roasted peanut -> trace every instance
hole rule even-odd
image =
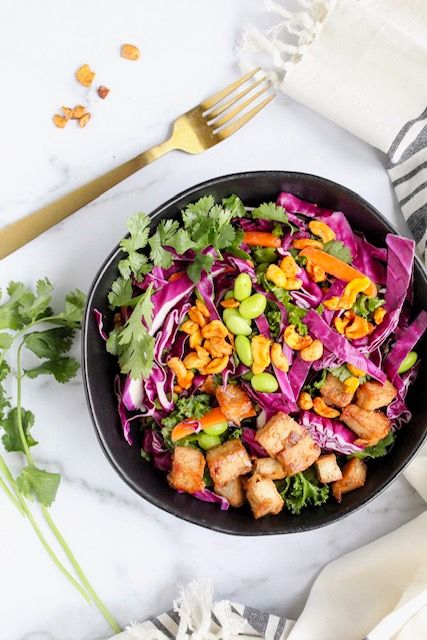
[[[287,290],[297,290],[301,289],[303,285],[303,281],[301,279],[297,278],[287,278],[286,283],[284,287]]]
[[[334,296],[332,297],[327,299],[323,301],[324,306],[329,310],[333,310],[334,311],[338,309],[339,302],[340,300],[338,296]]]
[[[313,220],[309,222],[309,228],[312,233],[320,238],[323,244],[325,244],[330,241],[335,239],[336,235],[334,231],[325,223],[318,220]]]
[[[215,337],[220,338],[225,338],[228,334],[228,330],[226,326],[219,320],[214,320],[203,327],[201,331],[204,338],[211,338]]]
[[[292,241],[292,247],[297,249],[302,250],[305,248],[310,247],[321,249],[323,249],[323,245],[320,241],[309,238],[299,238]]]
[[[252,338],[251,344],[252,356],[253,356],[252,371],[254,375],[262,373],[270,364],[270,349],[271,341],[263,335],[257,335]]]
[[[339,307],[343,309],[351,309],[355,303],[358,294],[366,290],[371,284],[371,280],[364,276],[355,278],[348,283],[345,288],[343,293],[340,298]]]
[[[91,118],[91,114],[90,113],[86,113],[85,115],[78,119],[78,123],[80,128],[84,128],[87,125]]]
[[[310,345],[313,341],[310,336],[302,336],[298,334],[296,330],[295,325],[288,325],[284,332],[284,339],[287,345],[292,349],[300,351],[304,349]]]
[[[300,408],[307,411],[312,409],[313,407],[313,400],[309,393],[304,391],[302,391],[299,396],[298,399],[297,403]]]
[[[345,317],[346,316],[339,316],[341,317],[336,317],[334,320],[334,326],[338,333],[342,335],[344,335],[346,327],[350,323],[350,319]]]
[[[201,332],[198,328],[198,330],[191,334],[190,333],[189,344],[190,348],[195,349],[196,345],[201,345],[203,340],[201,333]]]
[[[199,325],[191,320],[187,320],[187,321],[183,323],[180,327],[180,330],[189,335],[191,335],[196,332],[199,331]]]
[[[73,116],[73,109],[69,107],[63,106],[61,108],[64,114],[67,119],[71,119]]]
[[[285,274],[289,278],[294,278],[300,272],[300,268],[292,255],[287,255],[280,261],[280,268]]]
[[[285,288],[287,280],[287,276],[285,274],[278,266],[274,264],[270,264],[267,269],[266,274],[266,278],[277,286],[283,288]]]
[[[68,122],[68,118],[66,116],[62,116],[58,114],[54,114],[53,119],[54,125],[58,128],[64,128]]]
[[[196,346],[197,352],[193,351],[188,353],[186,357],[184,358],[183,363],[186,369],[203,369],[209,363],[210,359],[210,354],[202,347]]]
[[[271,361],[275,367],[282,371],[286,373],[289,369],[289,362],[287,356],[283,352],[282,345],[278,343],[272,343],[270,351],[270,355]]]
[[[323,417],[330,418],[336,418],[340,415],[339,411],[330,407],[326,404],[322,398],[316,397],[313,401],[313,407],[315,412],[319,415]]]
[[[362,377],[366,375],[366,372],[356,367],[350,363],[346,363],[347,368],[353,376],[358,377]]]
[[[225,355],[231,355],[233,349],[231,345],[223,338],[216,338],[214,337],[204,341],[204,348],[210,353],[213,358],[219,358]]]
[[[196,301],[196,305],[197,309],[201,312],[204,317],[208,319],[210,318],[210,313],[205,303],[198,299]]]
[[[372,326],[366,319],[356,315],[352,321],[345,328],[344,332],[347,339],[353,340],[367,336],[370,332],[370,327]]]
[[[187,371],[187,370],[183,362],[177,357],[173,357],[167,362],[167,366],[175,373],[177,380],[178,385],[183,389],[187,389],[191,387],[192,382],[194,375],[192,371]]]
[[[77,105],[73,108],[71,118],[79,120],[88,113],[87,108],[83,105]]]
[[[240,304],[238,301],[233,298],[229,298],[229,299],[224,300],[220,303],[222,307],[227,308],[238,308]]]
[[[194,306],[189,309],[188,313],[189,319],[196,323],[201,327],[204,327],[206,324],[206,320],[205,318],[199,309],[195,306]]]
[[[382,307],[378,307],[374,312],[373,315],[374,321],[376,325],[378,325],[382,323],[386,314],[386,310]]]
[[[321,341],[315,338],[310,345],[300,351],[300,355],[301,359],[307,362],[313,362],[320,359],[323,354],[323,345]]]
[[[326,272],[321,267],[317,265],[311,260],[307,260],[306,269],[309,276],[313,281],[317,283],[324,282],[326,279]]]
[[[86,87],[90,87],[95,76],[95,72],[93,72],[88,64],[84,64],[76,71],[75,76],[79,83]]]
[[[344,388],[345,393],[355,393],[360,383],[359,378],[355,376],[352,376],[343,381]]]
[[[139,48],[135,45],[131,44],[123,44],[121,47],[121,57],[134,61],[140,58],[140,52]]]
[[[223,356],[222,358],[218,358],[214,359],[205,367],[204,372],[207,374],[213,374],[222,372],[227,366],[229,360],[229,356]]]

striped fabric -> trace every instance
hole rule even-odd
[[[425,264],[427,265],[426,243],[427,239],[427,107],[418,117],[411,120],[403,126],[393,142],[387,154],[389,162],[388,172],[405,218],[417,244],[418,251],[424,258]]]

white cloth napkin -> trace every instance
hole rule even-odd
[[[265,52],[270,55],[275,81],[286,94],[310,107],[384,152],[387,156],[387,168],[404,216],[415,239],[420,253],[426,260],[427,216],[427,0],[298,0],[299,10],[290,11],[289,6],[296,4],[287,0],[265,0],[266,8],[277,16],[278,23],[264,33],[253,26],[246,29],[239,50],[242,66],[247,66],[255,60],[248,52]]]

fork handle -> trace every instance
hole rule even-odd
[[[83,185],[45,206],[9,225],[0,230],[0,259],[7,256],[86,205],[143,167],[154,161],[176,147],[171,137],[164,142],[140,154],[117,167]]]

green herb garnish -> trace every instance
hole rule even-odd
[[[329,496],[329,485],[319,483],[313,470],[311,468],[306,471],[298,473],[292,477],[288,477],[275,483],[278,491],[285,502],[286,508],[295,515],[299,515],[303,508],[311,505],[315,506],[319,506],[327,501]]]
[[[323,250],[333,256],[348,264],[352,262],[353,258],[352,254],[349,248],[340,241],[336,240],[331,240],[324,245]]]
[[[392,431],[390,430],[386,437],[381,440],[376,444],[366,448],[359,452],[354,453],[351,457],[356,457],[360,459],[368,458],[377,458],[382,457],[388,454],[395,440],[395,437]]]

